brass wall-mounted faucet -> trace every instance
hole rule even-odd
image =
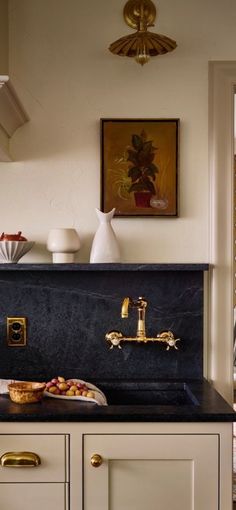
[[[129,307],[136,308],[138,312],[138,319],[136,337],[129,337],[125,336],[122,332],[114,330],[109,332],[105,335],[105,338],[111,345],[110,349],[116,346],[121,349],[120,343],[124,341],[127,342],[134,341],[146,343],[151,341],[152,342],[163,342],[167,344],[167,351],[172,347],[178,349],[176,342],[180,340],[179,338],[175,339],[172,331],[164,331],[160,333],[155,337],[146,337],[145,318],[145,314],[147,306],[147,301],[144,297],[140,297],[136,300],[131,299],[133,298],[125,297],[123,300],[121,308],[121,318],[128,318],[129,311]]]

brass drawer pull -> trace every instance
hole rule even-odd
[[[91,465],[96,468],[100,466],[101,466],[102,462],[103,462],[103,458],[98,454],[93,454],[91,458]]]
[[[41,464],[41,460],[39,456],[35,453],[31,452],[6,452],[0,457],[0,461],[1,467],[35,467],[40,465]]]

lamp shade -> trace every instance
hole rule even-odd
[[[146,53],[151,56],[155,56],[169,52],[174,50],[177,46],[176,42],[170,38],[161,34],[153,33],[149,31],[140,32],[138,31],[133,34],[126,36],[122,37],[113,43],[111,44],[109,48],[111,52],[121,56],[133,57],[137,56],[138,52],[142,50],[142,46],[146,48]]]
[[[74,254],[79,250],[81,245],[79,237],[77,231],[73,228],[55,228],[50,230],[47,241],[47,250],[53,253],[53,262],[57,262],[66,263],[74,262]]]

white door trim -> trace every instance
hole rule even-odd
[[[209,169],[210,173],[209,180],[210,260],[211,268],[209,282],[209,333],[208,356],[208,377],[213,383],[217,390],[231,403],[233,394],[233,268],[233,164],[234,142],[234,94],[236,83],[236,61],[217,61],[209,63]]]

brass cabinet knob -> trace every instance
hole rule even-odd
[[[0,463],[1,467],[35,467],[40,465],[41,464],[41,460],[39,456],[35,453],[31,452],[5,452],[0,458]]]
[[[91,464],[92,466],[97,468],[97,467],[101,466],[102,462],[103,462],[103,458],[98,454],[93,454],[91,458]]]

